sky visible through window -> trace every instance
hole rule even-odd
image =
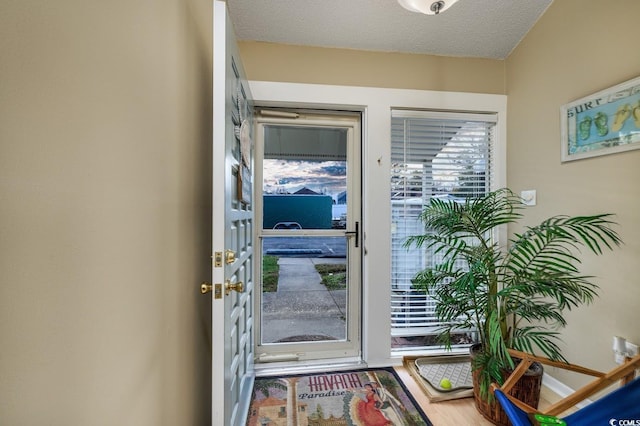
[[[271,159],[264,159],[263,168],[263,193],[268,194],[278,194],[294,193],[302,189],[306,188],[321,194],[331,195],[335,200],[341,192],[346,191],[346,180],[347,166],[346,161],[314,161]]]

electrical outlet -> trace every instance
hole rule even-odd
[[[626,357],[632,358],[638,355],[640,351],[638,345],[629,342],[623,337],[618,336],[614,336],[613,341],[614,360],[618,364],[623,364]]]
[[[639,346],[635,344],[631,343],[627,341],[626,343],[626,347],[627,355],[630,357],[634,357],[638,355],[639,355],[640,351],[639,350]]]

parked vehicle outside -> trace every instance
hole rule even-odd
[[[302,229],[302,226],[297,222],[279,222],[274,225],[273,229],[276,230],[298,230]]]

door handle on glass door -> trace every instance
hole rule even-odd
[[[355,222],[355,231],[346,231],[344,235],[348,237],[355,236],[355,246],[356,248],[359,247],[359,222]]]

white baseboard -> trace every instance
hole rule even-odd
[[[575,390],[568,386],[551,376],[544,372],[543,375],[542,384],[562,398],[566,397],[575,391]],[[588,398],[580,402],[575,405],[578,409],[582,408],[593,402]]]

